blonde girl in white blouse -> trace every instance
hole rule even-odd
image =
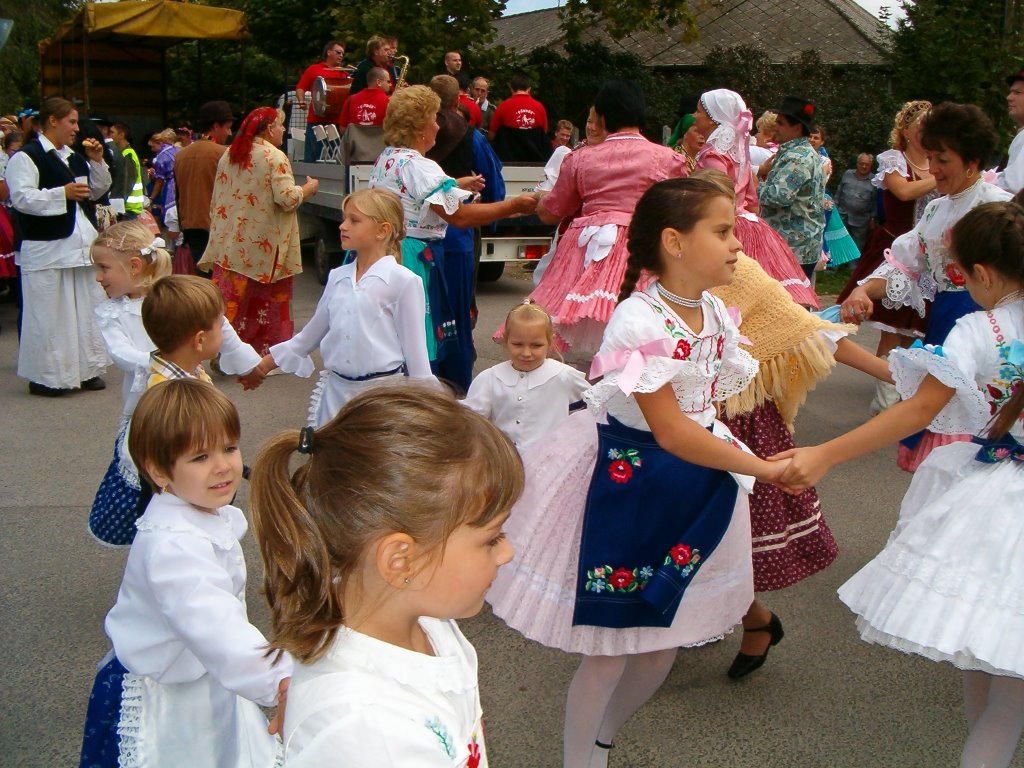
[[[436,381],[430,369],[424,321],[426,303],[423,285],[419,278],[396,259],[406,232],[401,199],[386,189],[364,189],[347,196],[342,204],[343,218],[340,229],[342,247],[356,253],[356,259],[332,271],[314,314],[305,327],[290,340],[274,345],[256,368],[264,376],[276,367],[305,378],[315,369],[310,353],[319,347],[325,368],[312,394],[309,412],[309,425],[318,427],[328,423],[355,394],[386,379],[405,376]]]
[[[504,326],[505,332],[502,343],[510,359],[480,373],[471,384],[463,404],[489,419],[510,437],[521,453],[568,415],[570,406],[579,401],[589,385],[583,373],[564,363],[547,357],[553,341],[553,325],[549,314],[539,305],[528,299],[508,312]]]
[[[488,421],[432,387],[409,383],[360,393],[326,427],[282,433],[265,445],[252,470],[252,520],[266,569],[266,590],[273,614],[272,648],[286,651],[299,661],[290,689],[283,733],[286,765],[292,768],[335,766],[362,768],[393,766],[486,768],[487,764],[474,650],[453,620],[476,615],[497,572],[514,554],[501,529],[523,486],[522,464],[512,443]],[[308,459],[294,474],[289,467],[298,451]]]
[[[245,601],[246,567],[239,540],[248,528],[242,511],[230,505],[241,479],[242,462],[238,447],[240,428],[237,411],[224,394],[209,384],[192,378],[163,382],[148,390],[137,403],[129,433],[129,448],[142,475],[156,491],[138,525],[116,601],[104,624],[114,649],[101,663],[92,692],[84,732],[81,765],[91,768],[127,768],[146,765],[272,768],[278,746],[259,707],[274,707],[291,674],[291,658],[267,659],[265,636],[248,621]]]

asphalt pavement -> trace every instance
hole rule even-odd
[[[930,768],[955,767],[967,731],[961,713],[960,673],[955,668],[861,643],[851,615],[835,596],[835,589],[884,545],[910,478],[894,466],[895,449],[886,449],[836,470],[818,486],[824,513],[839,543],[842,554],[829,569],[790,588],[761,596],[783,621],[786,634],[761,670],[736,683],[724,675],[738,647],[738,634],[706,647],[683,651],[662,690],[622,729],[611,757],[611,768],[676,766],[784,768],[859,768],[876,765]],[[0,457],[0,643],[7,656],[0,682],[0,767],[43,768],[77,765],[82,726],[96,663],[109,649],[101,624],[116,595],[127,551],[100,547],[86,532],[87,511],[110,458],[121,406],[120,373],[110,370],[105,392],[80,392],[57,400],[29,396],[26,383],[15,376],[17,349],[14,305],[0,303],[0,412],[4,413]],[[496,768],[555,768],[560,765],[563,700],[579,658],[539,646],[506,627],[487,611],[460,624],[479,652],[490,764]],[[250,394],[224,376],[214,379],[240,407],[243,455],[251,460],[260,444],[279,430],[303,425],[313,381],[280,374]],[[840,368],[810,396],[797,422],[797,443],[813,445],[864,421],[874,385],[860,374]],[[518,269],[498,281],[479,286],[478,370],[505,359],[489,338],[508,310],[531,289]],[[249,613],[256,626],[269,629],[268,611],[260,590],[262,567],[251,537],[246,538]],[[310,317],[321,289],[308,271],[296,280],[295,316],[298,328]],[[865,329],[856,340],[872,350],[877,339]],[[238,504],[248,506],[244,483]]]

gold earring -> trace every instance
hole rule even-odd
[[[406,585],[410,585],[412,582],[411,583],[411,578],[407,577],[404,578],[404,582]]]

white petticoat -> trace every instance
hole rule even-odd
[[[939,661],[947,661],[962,669],[1024,677],[1024,512],[1020,501],[1024,496],[1024,466],[1010,460],[988,465],[973,459],[980,446],[961,442],[937,448],[919,468],[902,503],[899,521],[883,551],[840,588],[838,597],[858,615],[857,625],[863,640]]]
[[[618,629],[572,624],[582,528],[587,493],[596,460],[598,424],[590,411],[580,411],[563,420],[553,432],[527,450],[524,460],[527,481],[524,494],[514,508],[504,529],[517,552],[512,562],[501,569],[487,598],[497,616],[529,639],[564,651],[594,655],[623,655],[706,643],[730,631],[740,620],[754,599],[749,514],[746,493],[738,493],[732,520],[722,540],[689,585],[672,625],[666,628],[641,627]]]

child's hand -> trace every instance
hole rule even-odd
[[[281,680],[279,684],[279,698],[277,710],[274,716],[268,724],[268,734],[275,735],[283,732],[287,693],[290,683],[290,677],[286,677]]]
[[[529,215],[535,212],[539,199],[535,193],[523,194],[518,196],[514,199],[515,215]]]
[[[244,391],[255,390],[260,386],[266,377],[257,366],[257,367],[247,374],[237,377],[237,381],[242,385]]]
[[[773,461],[789,460],[787,468],[782,475],[780,484],[789,492],[794,493],[801,492],[814,485],[832,468],[824,449],[819,446],[811,447],[790,449],[769,458]]]
[[[762,471],[758,474],[757,479],[761,482],[774,485],[782,485],[782,478],[790,463],[788,460],[775,460],[776,457],[772,457],[764,462]]]

